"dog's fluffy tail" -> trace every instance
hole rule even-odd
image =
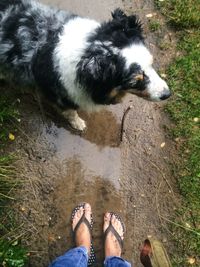
[[[22,1],[20,0],[0,0],[0,10],[1,12],[5,10],[10,6],[13,5],[17,5],[22,3]]]

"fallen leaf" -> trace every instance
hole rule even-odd
[[[162,73],[159,75],[163,78],[166,78],[168,76],[164,73]]]
[[[189,223],[185,223],[185,226],[189,228],[191,228],[191,225]]]
[[[48,241],[51,242],[55,242],[56,240],[54,236],[48,236]]]
[[[165,142],[161,143],[160,147],[163,148],[165,146]]]
[[[196,260],[194,257],[189,257],[187,261],[188,263],[192,265],[193,264],[195,264]]]
[[[25,207],[21,206],[23,207],[18,208],[20,209],[20,211],[24,212],[26,210]]]
[[[15,140],[15,136],[11,133],[9,133],[9,138],[11,141]]]
[[[153,16],[154,15],[150,13],[145,16],[148,18],[152,18]]]

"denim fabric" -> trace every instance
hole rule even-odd
[[[131,267],[131,264],[128,262],[119,257],[107,257],[104,262],[104,266],[107,267]]]
[[[78,247],[68,251],[63,255],[57,258],[56,259],[53,263],[48,266],[50,267],[87,267],[88,258],[87,249],[84,247]]]
[[[57,258],[56,259],[53,263],[48,266],[50,267],[87,267],[88,258],[87,249],[84,247],[78,247],[68,251],[63,255]],[[104,262],[104,266],[107,267],[131,267],[131,264],[119,257],[107,257]]]

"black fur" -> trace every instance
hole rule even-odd
[[[140,21],[135,15],[129,16],[126,15],[122,10],[118,9],[116,9],[112,14],[113,19],[108,22],[102,24],[95,33],[90,39],[92,41],[98,40],[103,42],[107,41],[111,41],[112,45],[121,49],[133,43],[133,42],[137,43],[145,41],[144,40],[142,33],[142,25]]]
[[[6,11],[7,8],[11,8],[10,15],[1,21],[2,32],[1,43],[10,45],[10,49],[1,54],[0,50],[0,61],[8,66],[15,74],[22,83],[31,83],[35,82],[49,100],[55,103],[61,108],[68,106],[73,108],[77,107],[73,102],[68,99],[67,92],[61,84],[59,80],[59,76],[54,68],[52,58],[53,51],[58,41],[58,36],[61,32],[64,24],[69,20],[77,16],[76,15],[54,9],[53,11],[49,8],[44,16],[39,14],[37,9],[29,11],[31,8],[31,4],[27,0],[25,5],[24,2],[20,0],[1,0],[0,5],[0,12]],[[21,34],[19,34],[19,29],[22,29]],[[23,39],[23,34],[27,37]],[[27,53],[29,55],[26,61]],[[56,19],[57,16],[60,19]]]
[[[12,5],[12,6],[17,5],[21,3],[21,0],[1,0],[0,3],[0,10],[3,11],[7,9],[8,7]]]
[[[141,68],[136,64],[134,64],[128,69],[125,68],[125,59],[119,54],[114,54],[112,50],[108,48],[110,47],[103,44],[92,45],[87,49],[77,67],[77,81],[88,91],[89,95],[91,95],[94,102],[100,104],[109,104],[113,103],[113,99],[108,98],[109,94],[114,88],[119,91],[125,90],[128,88],[140,87],[141,90],[145,89],[144,82],[131,84],[131,81],[133,81],[133,75],[141,74],[142,72]]]
[[[12,69],[23,82],[31,81],[37,84],[48,99],[63,109],[67,107],[74,108],[78,108],[79,104],[69,97],[68,92],[69,88],[65,88],[61,81],[61,75],[54,64],[53,53],[59,41],[59,34],[62,33],[63,27],[66,23],[76,17],[76,15],[66,12],[44,6],[44,5],[27,0],[0,0],[0,63],[5,64]],[[132,64],[127,70],[125,60],[120,53],[121,49],[128,46],[133,43],[143,43],[142,29],[140,21],[134,16],[126,16],[120,9],[116,9],[112,14],[113,19],[106,23],[102,24],[88,36],[86,48],[77,64],[75,82],[80,87],[87,92],[95,104],[106,104],[115,103],[115,100],[109,97],[112,90],[124,91],[129,88],[136,88],[141,91],[145,89],[149,79],[144,75],[144,81],[134,81],[134,75],[143,74],[141,67],[136,64]]]

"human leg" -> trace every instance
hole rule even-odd
[[[80,205],[75,209],[74,210],[72,216],[72,229],[74,233],[75,242],[76,244],[76,248],[70,250],[63,255],[57,258],[49,267],[86,267],[88,264],[88,259],[90,255],[91,250],[90,245],[91,247],[91,228],[92,216],[91,207],[88,203],[84,203]]]
[[[63,255],[55,259],[49,266],[50,267],[87,267],[88,259],[88,252],[86,248],[87,247],[82,246],[81,247],[77,247],[72,249],[68,251]]]
[[[125,228],[119,216],[116,214],[111,213],[107,212],[104,217],[104,221],[103,230],[105,237],[105,257],[104,266],[107,267],[131,267],[130,263],[121,258],[122,248],[122,243],[124,238],[124,234]]]

